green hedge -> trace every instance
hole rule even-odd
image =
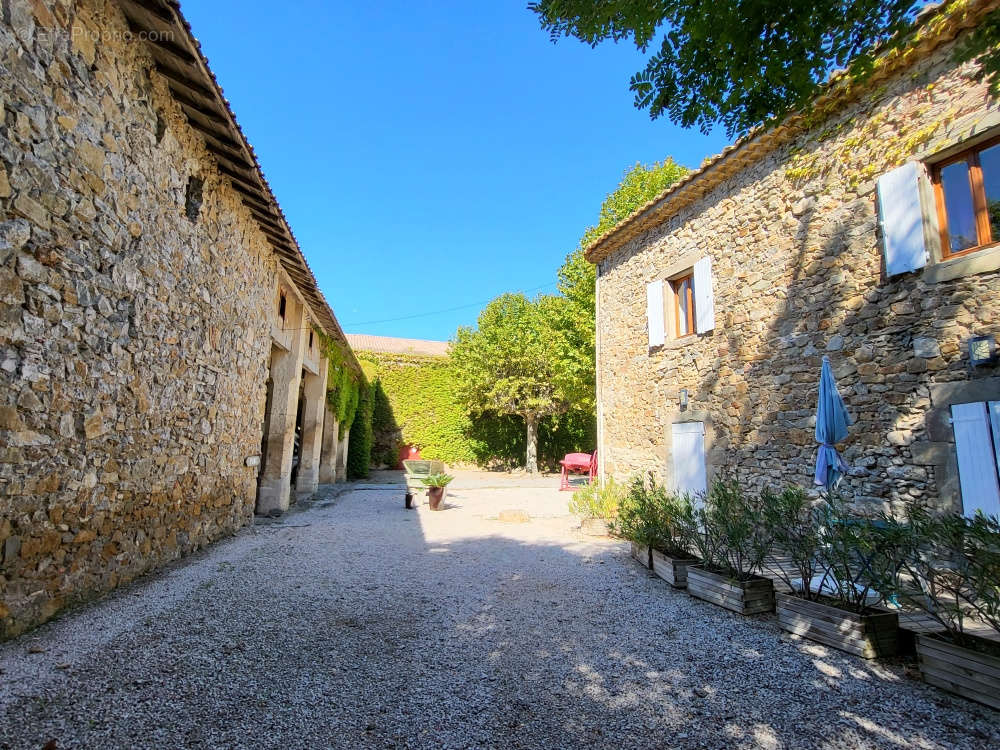
[[[474,464],[498,468],[511,468],[524,465],[526,445],[525,425],[522,419],[510,416],[483,416],[473,420],[456,397],[457,383],[447,358],[381,354],[359,352],[357,356],[365,364],[374,366],[376,386],[372,396],[374,449],[372,463],[394,465],[398,457],[399,443],[419,446],[423,458],[441,460],[449,464]],[[596,419],[592,413],[574,412],[544,419],[539,426],[539,461],[552,469],[567,452],[590,451],[596,444]]]
[[[348,479],[357,479],[369,476],[373,439],[372,418],[377,381],[361,386],[356,414],[349,434],[346,470]]]

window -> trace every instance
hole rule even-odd
[[[675,279],[670,282],[674,297],[675,309],[675,335],[678,339],[695,333],[695,320],[694,281],[693,272]]]
[[[691,266],[678,265],[667,270],[667,280],[658,279],[646,284],[647,324],[650,350],[663,346],[668,338],[677,339],[710,332],[715,328],[713,285],[711,258],[706,256],[699,259]],[[668,287],[670,299],[666,299]]]
[[[313,339],[314,335],[313,331],[309,331],[309,339],[308,346],[310,350],[313,348]]]
[[[954,432],[959,474],[959,480],[964,514],[971,517],[979,510],[988,515],[1000,515],[1000,478],[997,473],[1000,460],[1000,401],[955,404],[951,406],[952,424]]]
[[[965,151],[935,166],[933,173],[942,245],[942,258],[948,258],[969,253],[1000,242],[1000,138]]]
[[[280,318],[284,319],[286,314],[286,296],[282,291],[279,296],[278,314]]]

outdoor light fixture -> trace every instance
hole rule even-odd
[[[679,393],[679,405],[681,410],[686,409],[688,405],[688,393],[687,389],[681,389]]]
[[[993,336],[980,336],[969,339],[969,352],[970,366],[975,367],[985,365],[992,365],[996,363],[998,358],[995,339]]]

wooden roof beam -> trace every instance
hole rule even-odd
[[[156,68],[158,72],[184,89],[188,89],[195,94],[210,101],[215,101],[215,97],[210,90],[171,67],[158,61]]]

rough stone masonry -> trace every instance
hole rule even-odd
[[[598,384],[600,451],[605,471],[621,478],[639,471],[652,471],[668,484],[674,480],[671,439],[673,425],[694,420],[703,423],[708,478],[729,471],[753,485],[811,484],[817,446],[813,432],[820,359],[828,354],[850,412],[857,418],[843,451],[852,471],[842,489],[864,505],[895,507],[907,499],[926,499],[948,509],[962,510],[949,408],[954,403],[1000,400],[1000,368],[969,366],[969,338],[1000,335],[1000,247],[987,248],[943,263],[935,243],[936,224],[932,210],[927,240],[932,256],[924,269],[888,278],[884,271],[876,202],[876,179],[912,159],[929,164],[955,150],[1000,134],[1000,108],[974,76],[976,64],[957,65],[953,54],[962,37],[961,25],[931,24],[926,41],[891,74],[876,78],[859,96],[807,114],[812,119],[794,135],[766,146],[777,130],[749,140],[709,166],[665,200],[653,225],[626,237],[627,226],[587,252],[598,265]],[[711,257],[716,325],[708,332],[677,338],[668,333],[663,346],[649,348],[647,334],[647,284],[683,272],[703,257]],[[996,3],[976,2],[968,13],[987,10]],[[677,322],[667,310],[667,328]]]
[[[259,456],[279,294],[287,294],[300,329],[284,333],[287,348],[325,377],[325,363],[301,340],[313,317],[298,288],[281,269],[264,234],[189,122],[117,3],[100,0],[2,0],[0,31],[0,638],[15,635],[75,601],[95,595],[236,530],[253,519],[258,473],[248,458]],[[288,506],[287,472],[279,505]]]

